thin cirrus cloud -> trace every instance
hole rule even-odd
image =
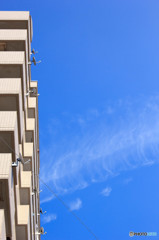
[[[41,204],[46,203],[54,199],[54,196],[50,196],[46,197],[41,200],[40,201]]]
[[[110,194],[112,190],[112,188],[111,187],[107,187],[105,188],[101,191],[101,195],[102,195],[106,197],[108,197]]]
[[[78,198],[74,201],[73,201],[69,204],[70,210],[71,211],[78,210],[82,207],[82,203],[81,199]]]
[[[159,159],[159,97],[154,96],[146,100],[142,99],[136,103],[129,101],[125,103],[121,101],[115,106],[110,106],[111,110],[111,114],[104,110],[95,115],[87,113],[87,117],[83,116],[80,116],[85,124],[76,129],[76,134],[70,134],[75,132],[75,122],[66,123],[70,128],[66,135],[61,135],[61,141],[56,142],[56,135],[51,138],[50,135],[50,142],[52,142],[49,147],[47,145],[47,151],[44,150],[45,144],[40,157],[49,160],[47,164],[42,164],[41,171],[41,178],[49,184],[57,193],[62,194],[85,188],[94,182],[103,181],[110,177],[118,175],[121,171],[125,171],[137,168],[135,167],[147,166],[157,163]],[[63,142],[63,138],[65,138],[66,142]],[[53,124],[51,128],[55,128]],[[79,124],[77,119],[77,125]],[[62,123],[65,127],[65,123]],[[71,127],[73,128],[71,132]]]
[[[49,223],[52,221],[55,221],[57,219],[57,215],[55,214],[49,214],[51,215],[47,215],[43,216],[42,220],[44,224]]]
[[[127,178],[123,180],[123,184],[127,185],[134,180],[130,177],[128,178]]]

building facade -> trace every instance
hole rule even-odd
[[[31,65],[36,65],[36,61],[34,55],[34,51],[31,51],[31,44],[33,32],[32,25],[32,20],[29,12],[0,12],[0,239],[15,240],[34,240],[40,239],[41,234],[43,234],[43,230],[40,226],[40,219],[39,190],[39,136],[38,113],[38,82],[31,80]]]

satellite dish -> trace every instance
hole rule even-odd
[[[34,56],[32,61],[34,64],[35,66],[36,64],[36,60]]]
[[[33,62],[35,66],[37,63],[41,63],[41,60],[37,62],[34,56],[33,59],[28,63],[30,66]]]
[[[44,232],[44,228],[42,227],[41,226],[39,233],[40,234],[42,234],[43,235],[47,233],[48,232]]]
[[[32,60],[32,61],[34,64],[35,65],[38,63],[42,62],[40,61],[37,62],[34,56]]]
[[[44,228],[42,226],[40,229],[40,233],[43,234],[44,234]]]
[[[20,157],[16,159],[16,162],[13,162],[12,165],[13,167],[17,167],[19,162],[20,162],[24,165],[29,163],[31,160],[32,159],[30,159],[26,161],[25,162],[20,152],[19,156]]]
[[[48,211],[44,211],[44,213],[41,207],[39,212],[42,214],[44,214]],[[40,214],[39,213],[39,215],[40,215]]]
[[[37,51],[36,51],[33,49],[32,48],[31,54],[35,54],[39,52]]]
[[[30,91],[31,93],[36,94],[37,93],[37,89],[36,88],[32,88]]]

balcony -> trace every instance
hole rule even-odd
[[[17,122],[17,112],[13,111],[0,111],[0,153],[11,153],[12,155],[12,161],[15,162],[16,162],[16,160],[19,155],[19,146]],[[17,167],[13,169],[14,173],[14,179],[16,185],[18,181],[18,177],[19,167]]]
[[[4,211],[2,208],[0,211],[0,240],[6,239],[6,231],[5,222]]]
[[[5,217],[5,221],[6,233],[7,237],[12,237],[14,233],[14,226],[15,208],[13,187],[12,170],[11,163],[12,165],[12,155],[10,154],[0,154],[0,209],[4,209]]]
[[[16,234],[17,240],[30,240],[30,222],[29,205],[19,205],[17,208],[17,219]]]
[[[16,161],[17,155],[19,155],[18,139],[17,120],[17,113],[14,111],[0,111],[0,153],[12,153],[13,162],[14,161]]]
[[[9,11],[4,11],[6,12],[1,11],[0,14],[0,29],[26,29],[27,31],[27,36],[28,42],[29,44],[32,40],[33,31],[32,26],[32,21],[31,17],[27,11],[13,11],[15,12]],[[30,43],[29,45],[29,53],[30,51]]]
[[[23,150],[24,154],[24,158],[26,162],[27,161],[30,159],[32,161],[28,163],[23,166],[23,170],[26,171],[33,171],[34,169],[34,163],[33,165],[34,161],[33,147],[33,143],[24,143],[24,152]]]
[[[33,118],[27,118],[26,125],[26,131],[34,131],[35,129],[35,119]]]
[[[20,204],[23,205],[30,205],[31,191],[31,172],[29,171],[21,171],[20,177],[21,181],[20,188],[21,186],[20,191]]]
[[[35,114],[37,102],[37,97],[29,97],[28,100],[28,118],[35,118]]]
[[[24,122],[23,118],[24,118],[22,109],[22,105],[21,88],[21,80],[20,78],[16,79],[6,79],[0,78],[0,111],[17,111],[18,126],[19,134],[19,143],[22,143],[22,139],[23,129],[24,128],[23,123]]]
[[[25,57],[24,52],[8,52],[0,51],[0,78],[9,78],[13,79],[14,78],[21,78],[22,91],[23,101],[23,110],[26,109],[26,94],[29,88],[29,83],[26,72],[25,59]]]
[[[0,30],[0,41],[1,51],[24,51],[26,50],[27,38],[27,30],[19,30],[13,29],[15,30],[9,30],[3,29],[5,30]],[[4,46],[4,48],[1,47]]]
[[[29,47],[27,39],[27,30],[15,30],[17,29],[12,30],[8,30],[4,29],[6,30],[0,30],[0,51],[12,51],[10,52],[17,51],[21,51],[25,52],[25,56],[26,70],[27,76],[29,76],[30,72],[30,65],[28,65],[28,63],[30,60],[30,56]]]

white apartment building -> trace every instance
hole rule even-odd
[[[34,57],[34,53],[31,53],[31,44],[33,32],[32,25],[32,20],[29,12],[21,11],[19,12],[5,11],[0,13],[0,240],[35,240],[39,239],[44,230],[40,226],[39,184],[39,135],[38,112],[38,82],[31,80],[31,65],[36,63]]]

